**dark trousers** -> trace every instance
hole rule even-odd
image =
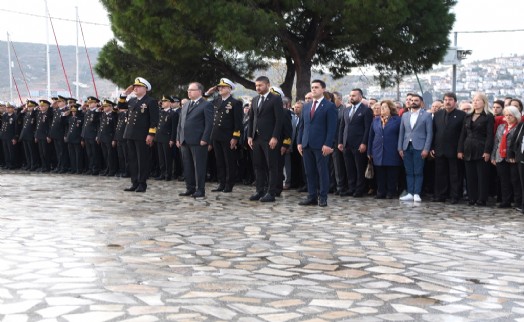
[[[518,165],[518,170],[521,187],[521,193],[524,192],[524,162],[519,162]],[[523,210],[524,204],[524,198],[522,198],[522,203],[520,206]],[[518,204],[517,206],[519,206]]]
[[[129,172],[128,157],[128,149],[127,140],[117,141],[118,166],[118,173],[123,174],[128,174]]]
[[[241,178],[244,184],[249,184],[253,182],[255,177],[253,166],[252,155],[252,150],[249,148],[242,148],[240,151],[240,156],[238,161],[239,171],[239,178]]]
[[[63,138],[58,138],[60,139],[53,139],[53,143],[54,145],[57,163],[57,169],[60,170],[68,170],[69,166],[69,157],[66,144]]]
[[[346,172],[348,180],[348,190],[352,193],[363,194],[365,189],[365,171],[367,164],[367,157],[366,153],[360,153],[357,148],[346,147],[343,153],[345,164]]]
[[[205,185],[207,165],[208,150],[207,145],[202,146],[200,145],[191,145],[184,144],[181,147],[185,181],[186,185],[186,190],[191,191],[197,191],[205,194]]]
[[[276,195],[280,195],[283,190],[284,181],[285,177],[284,172],[285,174],[285,158],[286,154],[281,154],[280,150],[279,148],[278,168],[278,173],[276,189]]]
[[[85,148],[87,156],[88,164],[88,171],[95,173],[99,172],[100,166],[100,156],[98,152],[97,144],[95,139],[86,139],[84,140],[85,144]]]
[[[68,149],[70,164],[71,172],[80,174],[82,172],[83,166],[83,152],[80,143],[68,143],[67,145]]]
[[[522,196],[519,172],[517,163],[509,163],[504,160],[497,163],[496,166],[501,186],[501,203],[508,205],[511,203],[512,199],[518,207],[522,204]]]
[[[100,145],[104,162],[105,170],[108,175],[113,175],[116,173],[117,163],[117,157],[115,148],[112,146],[112,142],[101,142]]]
[[[304,175],[304,165],[302,156],[300,154],[295,147],[291,153],[291,187],[294,188],[298,188],[304,186],[305,182]]]
[[[280,147],[277,143],[276,149],[270,149],[269,142],[258,138],[253,140],[253,162],[256,178],[256,188],[258,193],[267,193],[273,196],[276,196],[279,168]]]
[[[236,181],[237,157],[237,150],[232,150],[230,147],[230,141],[225,141],[213,140],[213,147],[215,155],[217,176],[217,179],[220,186],[233,187]]]
[[[32,140],[26,140],[22,141],[23,148],[26,161],[26,168],[34,170],[38,167],[39,163],[38,149],[36,143]]]
[[[159,176],[167,178],[172,178],[173,172],[173,153],[172,149],[169,145],[169,142],[161,143],[156,141],[156,148],[158,156],[159,172]]]
[[[2,143],[4,155],[5,165],[8,168],[14,168],[16,165],[16,159],[15,144],[14,146],[11,139],[2,139]]]
[[[303,149],[303,157],[305,170],[307,178],[308,199],[312,199],[317,200],[317,197],[322,200],[327,200],[327,196],[330,184],[330,178],[328,160],[329,162],[329,156],[322,156],[322,149],[313,149],[308,147]]]
[[[448,196],[456,200],[461,200],[463,193],[463,161],[456,158],[449,158],[443,156],[435,158],[435,186],[434,190],[436,199],[446,199]]]
[[[50,151],[50,145],[47,141],[46,139],[38,139],[38,143],[37,141],[38,147],[39,155],[41,163],[41,167],[42,171],[49,171],[50,169],[51,158]]]
[[[151,152],[149,146],[147,146],[145,139],[141,140],[134,140],[130,139],[127,140],[129,156],[129,169],[131,180],[133,186],[142,186],[147,187],[147,179],[149,175],[150,171],[151,163]]]
[[[489,167],[490,163],[480,159],[481,160],[465,161],[465,166],[467,183],[467,187],[468,197],[470,202],[474,202],[478,201],[482,202],[486,202],[488,197],[489,186]]]
[[[396,197],[398,194],[398,180],[399,176],[400,166],[374,166],[375,174],[377,189],[377,197],[385,197],[387,196],[392,197]]]
[[[348,178],[347,178],[345,165],[343,152],[335,148],[331,156],[333,160],[333,164],[334,168],[336,184],[337,191],[343,191],[347,190],[348,186]]]

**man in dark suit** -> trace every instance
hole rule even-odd
[[[182,108],[181,114],[177,129],[177,134],[176,145],[181,149],[186,187],[186,191],[178,195],[182,196],[191,196],[196,199],[205,197],[205,184],[207,164],[207,157],[213,123],[213,105],[202,97],[204,92],[202,84],[195,82],[189,84],[188,91],[189,100]]]
[[[39,100],[40,109],[37,116],[35,135],[35,143],[37,143],[41,165],[40,172],[50,172],[51,155],[51,151],[50,140],[48,140],[49,131],[53,115],[53,113],[50,108],[51,104],[48,100]]]
[[[35,107],[37,107],[38,103],[32,100],[28,100],[25,107],[20,115],[23,119],[21,131],[19,138],[23,145],[26,162],[26,170],[34,171],[38,168],[39,160],[38,153],[38,149],[34,138],[36,127],[36,122],[38,111]]]
[[[173,153],[172,148],[176,140],[176,133],[178,122],[179,121],[173,122],[173,118],[177,114],[172,110],[171,105],[174,101],[173,97],[164,95],[161,100],[162,108],[155,138],[157,152],[160,172],[159,176],[154,179],[157,180],[162,180],[171,181],[173,173]]]
[[[81,105],[77,104],[74,106],[70,107],[70,112],[71,114],[68,119],[68,130],[65,136],[65,142],[67,145],[67,150],[69,154],[69,157],[71,169],[70,173],[75,174],[81,174],[83,167],[83,155],[81,147],[81,135],[83,120],[83,114],[79,109]]]
[[[7,169],[15,169],[17,165],[16,153],[15,148],[18,141],[18,136],[16,132],[17,120],[17,116],[14,109],[15,107],[10,103],[6,103],[6,111],[1,117],[1,122],[0,135],[2,142],[4,155],[5,165]]]
[[[118,105],[127,105],[129,111],[127,124],[124,133],[124,139],[127,139],[129,162],[129,168],[132,186],[123,190],[127,191],[145,192],[147,188],[147,179],[149,175],[151,166],[151,148],[159,119],[159,109],[157,101],[146,93],[151,90],[151,84],[145,79],[141,77],[136,77],[134,84],[130,85],[120,97]],[[126,102],[126,97],[133,92],[136,96]]]
[[[315,205],[317,204],[321,207],[327,207],[327,196],[329,189],[329,168],[328,164],[329,156],[333,151],[337,121],[337,110],[335,104],[323,98],[326,85],[322,80],[313,80],[311,84],[311,91],[313,94],[313,102],[306,103],[303,109],[302,116],[299,123],[297,149],[303,155],[305,170],[307,178],[308,196],[305,200],[299,202],[299,205]]]
[[[335,193],[336,195],[340,195],[348,190],[348,178],[347,178],[343,152],[337,149],[331,155],[333,162],[336,183],[337,189]],[[334,102],[337,109],[338,114],[336,131],[335,135],[335,139],[338,141],[340,125],[344,120],[344,112],[346,111],[346,107],[343,102],[343,98],[341,93],[337,92],[332,92],[335,98]]]
[[[452,204],[456,204],[462,198],[463,174],[463,167],[462,160],[457,159],[458,148],[458,144],[466,113],[456,108],[456,94],[452,92],[444,93],[444,108],[435,113],[433,119],[433,138],[432,149],[430,153],[435,159],[435,192],[432,201],[439,202],[445,202],[447,196],[450,195]]]
[[[59,95],[56,104],[54,108],[49,135],[49,139],[53,142],[55,150],[57,164],[54,173],[67,173],[69,166],[69,157],[67,148],[64,139],[67,129],[68,125],[67,116],[69,109],[67,105],[67,98]]]
[[[343,152],[346,171],[348,179],[348,191],[340,193],[343,195],[351,195],[354,197],[363,197],[365,186],[365,171],[367,164],[367,153],[366,155],[370,127],[373,119],[373,112],[368,106],[362,103],[363,94],[361,89],[356,88],[351,91],[350,96],[351,107],[344,111],[344,117],[340,124],[338,143],[338,149]]]
[[[216,91],[219,91],[219,96],[213,99],[212,103],[214,107],[214,123],[211,135],[212,143],[215,154],[218,186],[211,191],[215,192],[221,191],[226,192],[231,192],[237,178],[236,174],[238,153],[237,149],[242,127],[242,121],[243,115],[242,106],[242,102],[232,97],[231,94],[235,87],[234,83],[230,80],[226,78],[222,78],[219,84],[207,91],[206,96]]]
[[[256,180],[256,193],[250,197],[250,201],[274,202],[277,189],[277,185],[279,169],[280,146],[282,142],[278,142],[281,135],[283,116],[283,104],[280,96],[273,94],[269,91],[271,85],[268,77],[264,76],[260,76],[255,81],[256,90],[259,95],[253,98],[249,118],[248,144],[253,151],[253,162],[255,170]]]
[[[118,177],[129,177],[129,170],[128,159],[129,161],[128,151],[127,140],[123,138],[127,122],[128,114],[127,105],[118,105],[118,118],[114,136],[113,141],[117,148],[118,164],[118,169],[116,175]]]

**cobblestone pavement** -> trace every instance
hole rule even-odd
[[[177,197],[185,188],[181,182],[151,182],[146,194],[123,192],[130,184],[128,179],[67,175],[28,174],[21,173],[0,173],[0,321],[68,321],[72,322],[127,321],[410,321],[524,321],[524,216],[514,210],[447,205],[424,202],[418,206],[397,201],[330,196],[328,208],[296,206],[303,194],[287,191],[274,205],[247,201],[253,187],[236,186],[233,193],[212,193],[209,184],[206,200]]]

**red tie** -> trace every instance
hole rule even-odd
[[[318,101],[315,100],[313,104],[312,108],[310,112],[310,118],[312,119],[314,115],[316,107]]]

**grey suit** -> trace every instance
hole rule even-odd
[[[191,100],[182,107],[180,119],[177,129],[177,140],[181,145],[182,158],[184,167],[184,173],[187,191],[198,191],[205,194],[205,184],[207,161],[207,145],[200,145],[201,140],[209,144],[213,122],[213,105],[200,97],[191,108]]]

